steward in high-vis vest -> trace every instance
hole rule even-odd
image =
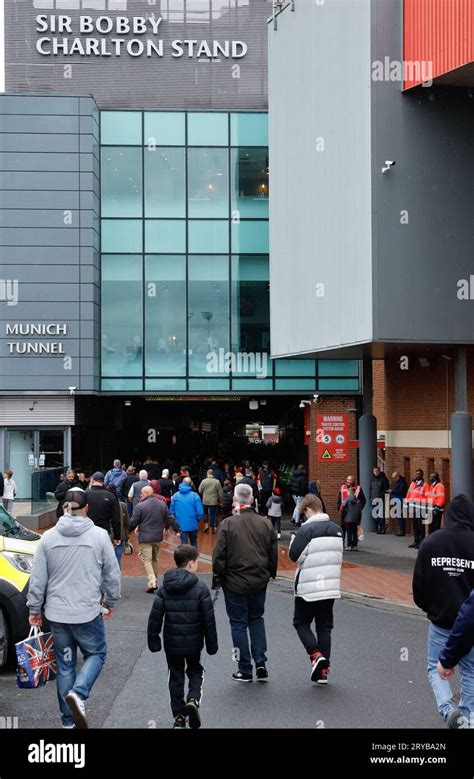
[[[439,474],[435,472],[430,475],[429,480],[430,483],[428,493],[428,505],[430,509],[430,513],[429,517],[431,521],[429,525],[429,533],[435,532],[435,531],[440,529],[442,517],[444,511],[446,500],[445,487],[440,480]]]
[[[424,537],[424,522],[427,512],[429,486],[424,479],[424,473],[422,469],[417,469],[414,480],[410,483],[409,489],[406,497],[406,501],[409,511],[409,515],[412,519],[414,534],[414,543],[408,547],[418,549],[420,544]]]

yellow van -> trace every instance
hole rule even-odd
[[[6,664],[9,654],[13,652],[15,643],[27,637],[30,629],[28,621],[28,610],[26,604],[28,585],[34,554],[41,538],[39,534],[29,530],[16,521],[12,515],[0,506],[0,669]]]

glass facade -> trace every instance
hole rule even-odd
[[[101,115],[102,391],[216,392],[301,391],[324,389],[331,391],[355,391],[359,389],[358,361],[270,360],[268,222],[269,174],[267,115],[262,113],[102,111]]]

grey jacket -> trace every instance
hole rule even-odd
[[[49,621],[75,624],[90,622],[99,615],[102,600],[112,606],[121,596],[121,574],[109,535],[104,529],[98,527],[87,517],[64,514],[53,528],[44,533],[35,553],[29,584],[27,604],[31,613],[40,614],[43,606],[45,615]]]
[[[135,509],[140,500],[141,489],[146,486],[150,486],[150,481],[142,480],[133,483],[128,494],[132,493],[133,495],[132,499],[133,509]],[[130,500],[129,495],[128,498]]]
[[[130,529],[134,530],[138,525],[139,543],[146,543],[161,542],[163,539],[163,530],[165,525],[171,525],[176,534],[181,532],[180,527],[173,516],[170,513],[167,505],[165,501],[159,499],[152,495],[139,502],[135,508],[130,523]]]

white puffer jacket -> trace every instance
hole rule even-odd
[[[299,565],[295,578],[295,595],[301,597],[307,601],[314,601],[341,598],[340,586],[343,551],[343,543],[341,527],[330,520],[327,514],[321,513],[313,516],[304,522],[301,528],[293,539],[289,549],[289,558]]]

